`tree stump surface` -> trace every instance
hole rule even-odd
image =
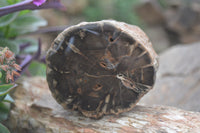
[[[200,113],[194,112],[186,111],[172,107],[164,106],[152,106],[152,107],[137,105],[135,108],[128,112],[123,113],[117,116],[115,115],[105,115],[102,119],[96,120],[84,117],[79,113],[75,111],[64,110],[54,99],[51,95],[45,78],[37,77],[33,78],[28,78],[21,80],[18,87],[13,94],[14,99],[15,97],[15,102],[10,113],[10,117],[7,124],[10,129],[12,133],[66,133],[70,132],[75,133],[104,133],[115,132],[119,133],[134,132],[192,132],[194,133],[200,131]]]

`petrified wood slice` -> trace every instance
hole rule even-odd
[[[152,47],[151,43],[148,38],[142,30],[136,26],[129,25],[125,23],[108,20],[96,22],[85,22],[71,27],[60,33],[53,43],[49,51],[46,59],[47,63],[47,80],[51,91],[56,100],[64,107],[66,108],[80,111],[84,116],[95,118],[99,118],[106,114],[117,114],[132,109],[142,96],[148,92],[153,86],[155,80],[155,76],[158,65],[157,56]]]

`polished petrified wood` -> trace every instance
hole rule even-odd
[[[47,64],[47,80],[51,91],[56,100],[64,107],[66,108],[80,111],[83,115],[93,118],[99,118],[106,114],[117,114],[132,109],[142,96],[148,92],[153,87],[155,79],[155,75],[158,67],[157,56],[152,47],[152,45],[148,38],[142,30],[136,26],[134,26],[121,22],[110,20],[103,20],[105,21],[91,22],[84,22],[68,28],[58,35],[50,47],[46,60]]]

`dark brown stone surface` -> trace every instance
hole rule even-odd
[[[150,41],[143,31],[139,27],[112,20],[102,20],[104,21],[90,22],[85,22],[69,27],[61,33],[58,36],[54,41],[48,52],[46,60],[47,64],[47,80],[53,95],[60,104],[65,108],[80,111],[84,116],[95,118],[99,118],[106,114],[118,114],[132,109],[142,96],[148,92],[153,86],[158,65],[157,56],[153,49]]]

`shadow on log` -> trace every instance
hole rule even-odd
[[[70,132],[81,133],[96,133],[116,132],[120,133],[131,132],[192,132],[196,132],[200,131],[200,113],[186,111],[171,107],[163,106],[156,106],[150,107],[138,105],[132,110],[128,112],[121,114],[117,116],[113,115],[108,115],[99,120],[90,119],[83,116],[77,112],[72,112],[68,110],[64,110],[59,104],[57,104],[53,97],[52,97],[45,79],[40,77],[30,78],[23,79],[19,86],[13,94],[15,98],[15,103],[11,111],[9,120],[6,122],[12,133],[66,133]]]

